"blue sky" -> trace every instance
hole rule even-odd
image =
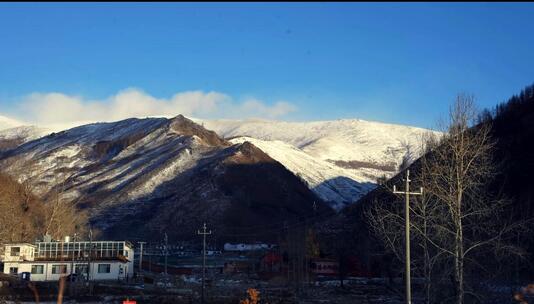
[[[445,114],[455,95],[460,92],[473,93],[481,107],[491,107],[534,82],[534,24],[531,20],[534,10],[533,3],[460,3],[454,4],[398,3],[231,3],[163,3],[73,3],[69,4],[1,3],[0,8],[0,114],[30,121],[40,121],[39,113],[28,106],[41,105],[40,111],[53,110],[48,119],[57,113],[59,120],[107,119],[103,113],[123,107],[124,99],[134,92],[130,107],[135,108],[137,100],[148,105],[133,113],[140,113],[151,104],[150,114],[154,114],[155,105],[163,105],[167,111],[185,111],[187,115],[230,118],[255,116],[288,120],[317,120],[347,118],[358,118],[426,127],[432,127],[440,116]],[[76,109],[85,112],[96,107],[94,116],[63,117]],[[189,100],[191,92],[201,94]],[[179,102],[172,97],[181,93]],[[189,101],[197,108],[185,106]],[[106,109],[108,103],[116,105]]]

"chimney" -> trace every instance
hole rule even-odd
[[[65,236],[64,242],[67,243],[71,242],[70,241],[70,236]]]

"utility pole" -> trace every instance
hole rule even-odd
[[[71,247],[71,251],[72,257],[71,264],[70,281],[72,284],[74,277],[73,279],[74,267],[75,256],[74,252],[76,239],[77,234],[75,233],[74,232],[73,241],[70,247]]]
[[[70,242],[70,252],[72,255],[71,266],[70,277],[70,281],[69,288],[70,296],[73,296],[74,292],[74,288],[73,284],[74,280],[74,271],[75,253],[75,249],[77,233],[74,233],[73,240],[71,244]]]
[[[168,237],[166,232],[164,235],[165,248],[164,246],[165,262],[164,269],[165,275],[167,275],[167,271],[168,249]]]
[[[201,304],[204,304],[204,298],[205,282],[205,278],[206,258],[206,237],[207,235],[211,235],[211,229],[208,233],[207,229],[206,224],[205,222],[203,225],[202,231],[198,230],[196,234],[204,236],[203,237],[203,258],[202,277],[202,281],[201,300]]]
[[[139,271],[141,274],[142,270],[142,266],[143,252],[143,245],[147,243],[145,242],[138,242],[138,243],[140,246],[140,252],[139,267]]]
[[[92,295],[92,288],[93,288],[90,281],[91,276],[92,248],[92,239],[93,235],[92,232],[92,228],[90,225],[89,230],[89,251],[87,273],[87,280],[89,287],[89,295]]]
[[[405,194],[405,274],[405,300],[406,304],[411,304],[411,288],[410,251],[410,195],[423,195],[423,187],[420,188],[419,192],[410,192],[410,184],[411,180],[409,179],[410,171],[406,169],[405,186],[405,191],[397,191],[396,186],[393,186],[393,194]]]

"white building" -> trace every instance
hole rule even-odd
[[[264,244],[260,243],[252,244],[237,244],[225,243],[224,246],[224,250],[227,251],[248,251],[263,250],[267,250],[275,248],[275,245],[271,244]]]
[[[7,274],[20,274],[25,272],[30,273],[30,281],[55,281],[64,276],[75,273],[91,280],[118,280],[133,276],[134,255],[133,246],[127,241],[105,241],[89,242],[83,241],[69,242],[67,238],[65,242],[50,241],[46,242],[8,244],[4,245],[4,255],[2,259],[4,266],[3,272]]]

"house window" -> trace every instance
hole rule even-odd
[[[20,256],[20,247],[11,247],[11,251],[10,256]]]
[[[128,251],[126,250],[124,250],[124,256],[127,257],[128,257]]]
[[[75,273],[78,274],[86,274],[87,272],[88,267],[87,266],[89,265],[85,264],[77,264],[79,265],[75,265]]]
[[[9,269],[9,273],[12,274],[17,274],[18,272],[18,267],[10,267]]]
[[[63,274],[67,273],[67,265],[53,265],[52,268],[52,274]]]
[[[98,273],[110,273],[110,271],[111,265],[109,264],[99,264],[98,267]]]
[[[44,265],[32,265],[31,270],[31,274],[43,274],[44,272]]]

